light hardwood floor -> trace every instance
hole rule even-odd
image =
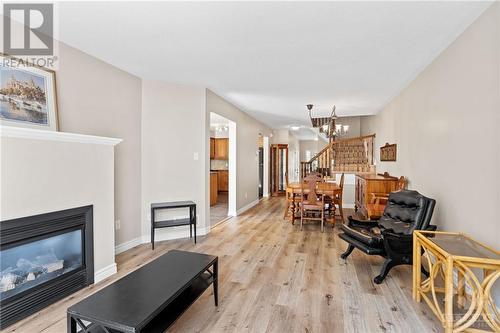
[[[319,232],[319,226],[314,224],[306,225],[303,231],[281,218],[285,203],[283,198],[265,199],[253,209],[214,228],[209,236],[202,237],[196,246],[189,239],[161,242],[152,252],[149,245],[141,245],[117,256],[118,274],[75,294],[8,328],[5,332],[66,332],[66,308],[103,287],[169,250],[174,248],[218,255],[220,264],[219,307],[214,306],[211,287],[171,328],[169,332],[358,332],[442,332],[441,327],[425,304],[414,304],[411,297],[411,266],[405,266],[394,268],[384,283],[380,285],[373,284],[372,278],[377,275],[383,261],[377,257],[370,257],[356,251],[345,261],[338,258],[347,245],[337,237],[338,229],[326,228],[324,233]]]

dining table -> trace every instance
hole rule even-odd
[[[301,195],[309,193],[309,187],[302,184],[305,183],[299,182],[292,182],[287,185],[286,190],[286,194],[287,198],[290,198],[289,202],[290,220],[293,223],[298,217],[295,216],[295,213],[298,207],[298,203],[296,202],[296,198]],[[334,181],[324,181],[316,183],[316,193],[321,195],[328,196],[332,198],[341,193],[343,189]]]

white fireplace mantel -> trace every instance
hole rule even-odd
[[[116,145],[122,141],[122,139],[106,137],[88,135],[64,132],[61,132],[35,129],[0,125],[0,137],[22,138],[27,139],[47,140],[64,142],[85,143],[91,144]]]
[[[0,165],[1,177],[0,196],[1,200],[0,221],[41,214],[90,205],[93,205],[94,259],[94,279],[96,283],[116,272],[114,241],[114,147],[123,140],[120,139],[52,131],[5,126],[0,126],[0,146],[1,152]]]

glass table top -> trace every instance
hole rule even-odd
[[[448,253],[455,256],[460,256],[484,258],[498,260],[500,260],[500,254],[465,236],[457,234],[426,233],[422,234],[429,240],[441,248]]]

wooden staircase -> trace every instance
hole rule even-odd
[[[300,171],[301,179],[311,172],[319,172],[326,176],[328,176],[335,172],[370,172],[374,171],[374,142],[375,134],[363,136],[341,140],[333,141],[323,148],[323,149],[307,162],[301,162]]]

